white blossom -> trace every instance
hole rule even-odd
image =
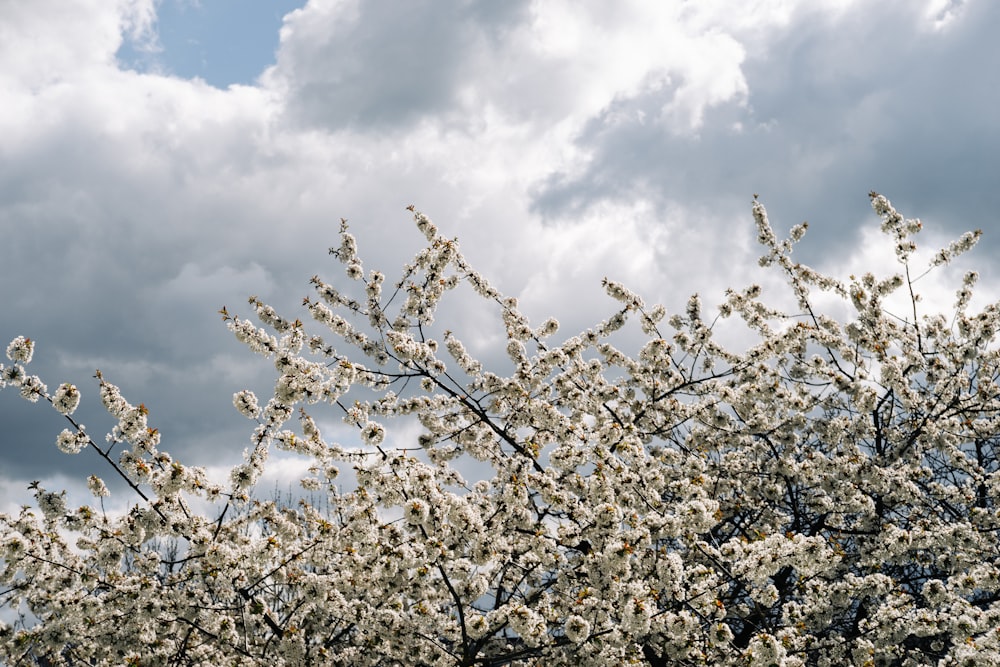
[[[247,390],[243,390],[234,394],[233,399],[233,404],[241,414],[251,419],[255,419],[259,416],[261,411],[256,396],[252,391]]]
[[[1000,304],[973,311],[976,272],[963,275],[951,309],[936,314],[916,298],[918,220],[905,218],[874,192],[872,205],[903,268],[828,277],[789,258],[795,243],[804,242],[804,223],[779,240],[758,200],[752,210],[765,265],[785,278],[791,313],[765,302],[759,285],[726,290],[719,315],[745,323],[747,340],[732,349],[717,340],[698,294],[671,317],[609,277],[602,286],[618,303],[602,323],[559,341],[554,318],[533,327],[514,298],[502,294],[468,264],[457,244],[416,211],[415,223],[427,242],[397,276],[364,271],[357,242],[343,221],[334,254],[348,272],[332,284],[313,276],[318,301],[305,300],[309,327],[252,297],[249,304],[261,328],[221,311],[238,341],[270,360],[275,388],[263,407],[248,389],[232,395],[236,410],[254,421],[243,460],[220,479],[163,451],[148,409],[96,372],[101,402],[114,421],[109,435],[79,460],[119,479],[125,491],[115,503],[73,508],[65,494],[31,483],[35,501],[0,517],[0,662],[13,664],[484,665],[702,664],[736,666],[997,664],[1000,659],[1000,530],[1000,352]],[[25,374],[33,343],[22,336],[11,342],[1,381],[31,400],[46,398],[69,425],[55,439],[60,451],[78,453],[91,441],[72,416],[81,392],[66,382],[50,397],[41,378]],[[436,326],[439,307],[463,282],[496,315],[499,340],[477,360],[462,341],[464,317]],[[274,448],[302,464],[292,496],[268,499],[260,483]],[[951,261],[980,237],[972,232],[931,257],[930,268]],[[87,489],[100,500],[110,491],[88,468]]]
[[[47,394],[47,387],[38,376],[23,376],[19,381],[20,393],[22,397],[30,402],[37,402],[40,397]]]
[[[385,435],[385,429],[378,422],[369,421],[362,427],[361,432],[362,439],[365,444],[372,446],[377,446],[383,442]]]
[[[6,354],[9,359],[14,362],[26,364],[31,361],[34,349],[34,341],[23,336],[18,336],[9,343],[6,350]]]
[[[89,444],[89,438],[82,430],[78,431],[71,431],[65,428],[59,435],[56,442],[57,446],[63,453],[74,454],[78,453]]]
[[[95,497],[104,497],[110,495],[107,487],[102,479],[94,475],[90,475],[88,478],[87,483],[88,488]]]
[[[65,415],[70,415],[75,411],[79,404],[81,397],[79,390],[74,385],[67,383],[63,383],[56,391],[52,399],[55,409]]]
[[[564,629],[566,636],[571,642],[580,643],[587,639],[591,631],[591,624],[583,617],[574,614],[567,618],[564,625]]]

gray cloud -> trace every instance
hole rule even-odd
[[[1000,165],[994,112],[1000,93],[985,73],[997,70],[1000,54],[990,33],[1000,11],[992,3],[971,3],[947,28],[935,33],[915,14],[911,3],[860,4],[833,20],[814,15],[775,35],[749,52],[744,67],[749,93],[745,106],[736,101],[711,109],[697,133],[676,133],[656,121],[658,110],[671,100],[675,90],[667,88],[616,102],[582,131],[576,142],[592,156],[588,168],[579,174],[554,174],[536,190],[535,210],[556,217],[603,199],[653,198],[662,201],[681,201],[732,214],[736,225],[748,224],[747,203],[752,193],[760,193],[776,222],[786,228],[807,218],[812,224],[810,246],[825,254],[833,244],[846,252],[857,224],[872,220],[864,212],[867,191],[875,188],[887,195],[907,214],[933,220],[958,234],[968,228],[994,226],[1000,191],[990,185]]]
[[[644,21],[647,9],[601,3],[543,17],[525,3],[357,3],[356,13],[331,14],[316,2],[287,18],[277,63],[258,86],[220,90],[184,79],[120,72],[113,59],[124,23],[109,2],[78,6],[62,23],[53,9],[22,10],[20,31],[40,35],[36,42],[0,42],[0,78],[10,91],[0,112],[1,344],[22,333],[39,341],[34,368],[51,386],[71,380],[84,391],[81,419],[98,438],[110,422],[98,406],[93,372],[98,367],[136,403],[144,401],[170,452],[195,464],[237,460],[252,427],[230,407],[232,392],[248,386],[267,396],[274,372],[234,341],[214,312],[221,306],[246,315],[245,298],[253,293],[293,317],[312,273],[340,280],[340,270],[327,256],[342,215],[350,219],[368,268],[396,269],[420,244],[403,207],[414,202],[460,241],[472,261],[539,320],[552,312],[564,320],[566,335],[595,322],[614,307],[598,287],[603,274],[622,280],[651,299],[680,301],[696,289],[710,297],[751,269],[749,199],[759,191],[779,227],[807,219],[815,224],[803,250],[849,253],[856,224],[868,219],[866,191],[880,188],[907,213],[956,230],[994,226],[997,127],[993,118],[998,48],[988,32],[999,11],[991,4],[970,2],[943,31],[934,32],[901,4],[791,13],[788,22],[759,14],[692,19],[675,8]],[[90,470],[86,459],[56,453],[57,414],[0,392],[0,464],[6,477],[31,478]],[[468,345],[499,364],[492,311],[462,298],[445,308],[474,336]]]
[[[277,64],[268,77],[272,85],[285,89],[288,117],[306,126],[334,130],[346,128],[376,130],[410,125],[422,119],[451,112],[458,104],[462,81],[484,75],[477,67],[482,46],[501,38],[507,25],[513,25],[519,18],[526,3],[454,2],[416,2],[400,3],[378,0],[350,5],[310,5],[285,19],[283,46]]]

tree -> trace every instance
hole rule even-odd
[[[922,314],[911,265],[920,221],[903,219],[883,196],[872,193],[872,204],[901,264],[898,274],[836,280],[790,259],[806,225],[779,241],[755,197],[753,212],[766,265],[782,273],[797,305],[791,314],[762,303],[759,287],[728,291],[717,315],[707,318],[696,295],[673,317],[610,279],[603,287],[621,305],[608,319],[555,345],[556,321],[535,326],[477,272],[423,214],[413,214],[428,242],[388,290],[381,272],[365,273],[345,222],[335,254],[351,282],[342,290],[313,276],[314,296],[303,303],[322,337],[251,298],[259,325],[221,310],[236,339],[275,363],[275,393],[262,408],[248,390],[234,395],[235,408],[256,422],[250,450],[223,487],[162,451],[144,405],[132,405],[98,372],[101,401],[118,422],[106,444],[96,444],[72,419],[81,392],[65,383],[52,393],[26,370],[34,343],[21,337],[9,344],[3,382],[31,401],[48,400],[71,423],[56,442],[66,452],[89,450],[126,481],[137,500],[128,513],[114,517],[92,507],[68,507],[64,495],[34,485],[36,505],[0,519],[0,601],[28,613],[17,624],[0,626],[0,653],[10,665],[626,665],[935,665],[1000,664],[1000,478],[997,454],[1000,408],[999,306],[968,312],[976,273],[966,274],[950,314]],[[461,284],[495,305],[506,329],[510,373],[487,371],[454,334],[433,325],[439,301]],[[313,462],[303,487],[324,497],[325,508],[251,498],[272,448],[299,453]],[[326,440],[309,411],[332,406],[357,431],[357,445]],[[754,338],[742,352],[729,349],[714,339],[719,321],[742,321]],[[646,340],[632,357],[611,343],[619,328],[637,325]],[[936,255],[931,265],[943,265],[975,245],[979,232],[966,234]],[[853,309],[848,322],[838,322],[814,305],[823,292]],[[405,420],[420,420],[420,443],[401,442],[389,429]],[[195,496],[216,501],[214,514],[202,517],[189,502]],[[890,313],[884,302],[893,293],[903,294],[910,312]],[[457,469],[471,460],[481,478],[465,479]],[[95,496],[108,493],[103,481],[89,478]],[[339,468],[353,476],[341,489]]]

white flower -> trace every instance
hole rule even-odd
[[[64,383],[57,389],[53,398],[53,405],[57,411],[65,415],[70,415],[75,411],[79,404],[81,397],[80,393],[74,385],[68,383]]]
[[[21,396],[30,402],[37,402],[39,398],[47,393],[47,386],[42,382],[38,376],[26,376],[21,379],[20,384],[20,392]]]
[[[141,404],[137,407],[133,407],[125,412],[120,418],[119,427],[123,435],[131,441],[137,438],[147,431],[147,416],[148,412],[144,405]]]
[[[122,396],[118,387],[106,381],[102,381],[100,385],[100,394],[102,403],[107,411],[112,415],[119,419],[132,407]]]
[[[103,480],[93,474],[88,477],[87,486],[91,493],[96,497],[105,497],[111,495]]]
[[[44,492],[39,493],[37,498],[39,507],[47,519],[55,519],[62,518],[66,513],[65,492],[56,493],[55,492]]]
[[[381,424],[373,421],[369,421],[362,427],[361,436],[364,443],[370,446],[377,446],[383,442],[385,435],[385,431]]]
[[[780,665],[785,661],[786,651],[776,637],[767,633],[763,633],[754,636],[744,654],[748,664],[753,666],[768,667],[772,665]]]
[[[4,387],[8,384],[18,387],[26,375],[23,367],[19,365],[14,365],[8,367],[0,366],[0,388]]]
[[[18,336],[11,341],[6,350],[7,357],[12,361],[23,363],[29,363],[32,357],[34,348],[34,341],[23,336]]]
[[[535,610],[523,605],[518,605],[509,611],[508,618],[511,626],[516,633],[530,646],[537,646],[547,627],[544,618]]]
[[[621,619],[622,628],[629,634],[633,636],[641,636],[649,632],[652,614],[649,602],[646,599],[634,598],[625,603]]]
[[[57,436],[56,445],[63,453],[74,454],[78,453],[89,444],[89,438],[82,430],[75,432],[65,429]]]
[[[410,500],[405,506],[404,511],[404,515],[407,521],[413,525],[420,525],[427,521],[429,514],[429,507],[427,503],[420,500]]]
[[[249,418],[256,419],[260,414],[260,409],[257,398],[253,392],[248,390],[243,390],[234,394],[233,399],[233,404],[240,413]]]
[[[436,235],[382,299],[380,273],[340,293],[315,279],[325,305],[306,303],[317,324],[347,349],[339,350],[254,298],[257,316],[282,339],[226,316],[238,338],[273,359],[279,380],[263,409],[249,390],[233,395],[234,407],[258,423],[228,493],[158,449],[158,434],[117,388],[101,379],[101,399],[117,423],[101,451],[133,485],[134,499],[99,512],[86,507],[67,513],[64,497],[33,485],[36,503],[0,517],[0,616],[28,604],[53,611],[29,630],[0,623],[0,662],[14,664],[28,648],[40,655],[63,656],[67,636],[83,663],[142,649],[144,662],[256,663],[276,655],[276,663],[362,664],[372,656],[388,664],[445,664],[464,654],[496,664],[604,665],[632,663],[648,645],[664,663],[802,667],[806,659],[829,665],[898,662],[900,636],[928,643],[936,661],[997,663],[996,613],[982,602],[1000,590],[1000,569],[986,557],[998,549],[993,506],[1000,489],[989,440],[1000,410],[1000,355],[995,354],[1000,306],[968,313],[975,276],[966,274],[956,307],[912,321],[887,298],[910,298],[901,274],[836,281],[790,260],[793,240],[777,241],[759,204],[754,212],[767,261],[785,274],[799,303],[791,314],[766,306],[757,286],[727,293],[726,310],[746,323],[748,340],[731,349],[713,334],[696,297],[674,318],[614,282],[604,287],[624,304],[607,322],[559,344],[541,340],[556,328],[552,320],[533,330],[513,299],[504,297],[467,266],[457,246]],[[493,350],[483,358],[495,362],[510,339],[510,362],[486,372],[449,330],[439,339],[463,373],[445,373],[431,323],[437,304],[461,279],[502,311]],[[251,494],[273,448],[310,459],[294,502]],[[355,439],[350,445],[327,444],[313,419],[300,410],[300,432],[285,428],[300,401],[335,409]],[[7,350],[14,363],[0,375],[30,398],[48,397],[41,381],[24,373],[31,342],[20,338]],[[894,247],[919,229],[875,197]],[[848,323],[812,311],[817,291],[840,304]],[[75,453],[89,442],[81,427],[59,433],[57,447]],[[50,399],[66,415],[77,406],[79,391],[65,383]],[[338,255],[357,276],[361,265],[352,236],[344,235]],[[199,628],[199,642],[176,643],[179,626]],[[109,495],[105,483],[92,475],[86,485],[99,498]],[[624,326],[640,327],[647,339],[628,335],[606,336]],[[479,327],[455,309],[453,326]],[[408,435],[385,444],[390,423]],[[949,256],[971,246],[971,236],[945,250]],[[332,484],[338,465],[347,466],[343,484]],[[400,368],[366,368],[365,357]]]
[[[540,338],[546,338],[551,336],[557,332],[559,328],[559,322],[554,318],[548,318],[539,328],[535,335]]]
[[[581,643],[590,635],[591,627],[590,623],[585,619],[578,615],[571,615],[566,620],[564,627],[564,631],[567,638],[574,643]]]
[[[260,469],[254,465],[248,464],[241,464],[233,468],[230,474],[230,479],[233,485],[234,491],[238,492],[247,490],[255,484],[260,474]]]
[[[428,241],[433,241],[437,233],[437,228],[428,217],[421,213],[414,211],[414,219],[418,228],[425,236]]]
[[[489,623],[485,616],[479,613],[474,613],[467,621],[468,632],[473,639],[477,639],[483,637],[488,631],[490,627]]]

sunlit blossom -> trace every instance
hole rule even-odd
[[[8,345],[6,349],[6,356],[12,361],[25,364],[31,361],[34,349],[34,341],[23,336],[16,336]]]
[[[11,342],[2,381],[30,400],[47,399],[68,424],[55,443],[121,486],[115,502],[73,508],[64,494],[31,482],[34,503],[0,516],[0,605],[10,612],[0,624],[0,661],[12,664],[456,665],[573,666],[692,664],[739,666],[1000,664],[999,455],[995,436],[1000,420],[1000,305],[973,310],[977,273],[968,271],[956,286],[952,312],[926,313],[913,288],[919,220],[906,219],[880,194],[871,202],[900,264],[843,278],[824,275],[789,258],[796,244],[807,240],[805,224],[778,238],[760,201],[751,206],[765,264],[787,282],[790,313],[763,301],[759,285],[725,291],[718,315],[747,328],[746,346],[731,350],[716,339],[715,322],[698,294],[670,315],[610,277],[602,285],[614,300],[604,321],[560,340],[555,319],[532,323],[515,298],[502,295],[423,214],[413,214],[426,243],[396,276],[364,271],[357,242],[342,221],[340,241],[330,252],[343,266],[335,281],[313,276],[306,325],[251,296],[249,309],[261,327],[222,311],[236,340],[269,360],[275,387],[263,406],[249,389],[233,394],[236,410],[253,421],[242,462],[219,479],[164,452],[154,415],[97,371],[100,401],[113,419],[109,434],[96,446],[72,417],[81,392],[65,382],[50,397],[42,380],[23,371],[34,347],[24,336]],[[501,339],[486,355],[473,357],[462,319],[435,325],[440,305],[463,283],[494,312]],[[260,487],[274,451],[299,465],[299,487],[277,499]],[[970,232],[931,257],[931,267],[954,261],[980,238]],[[99,499],[110,494],[106,482],[91,473],[85,485]],[[911,299],[902,312],[884,304],[898,298]],[[818,296],[841,302],[820,313]]]
[[[104,497],[110,495],[109,491],[103,480],[94,475],[90,475],[87,481],[87,485],[90,492],[96,497]]]
[[[79,390],[73,385],[68,383],[64,383],[59,386],[52,398],[53,406],[56,410],[65,415],[70,415],[75,411],[79,404],[81,397]]]
[[[71,431],[65,428],[59,435],[56,442],[57,446],[62,452],[70,454],[75,454],[81,451],[89,443],[89,439],[83,431]]]

